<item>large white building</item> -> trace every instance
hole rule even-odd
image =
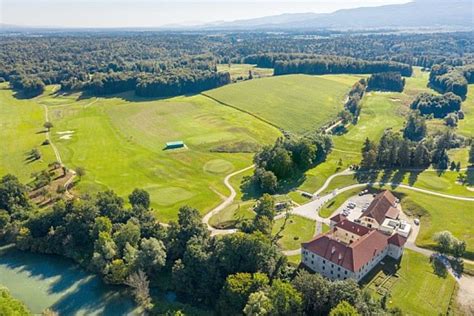
[[[366,211],[361,215],[361,224],[352,222],[339,214],[331,218],[331,231],[321,234],[310,241],[302,244],[302,263],[313,271],[334,280],[354,279],[359,281],[368,273],[384,258],[388,256],[398,260],[402,255],[407,238],[396,232],[392,234],[385,233],[378,229],[386,218],[398,217],[394,195],[383,192],[377,196]]]

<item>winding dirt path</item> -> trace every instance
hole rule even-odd
[[[208,223],[211,217],[217,214],[227,207],[232,204],[237,194],[235,190],[229,181],[233,176],[237,175],[255,167],[252,164],[251,166],[241,169],[230,174],[226,176],[224,180],[224,184],[231,192],[229,196],[220,204],[212,210],[203,217],[202,222],[207,225],[208,229],[211,231],[211,235],[228,234],[236,232],[236,229],[217,229],[213,227]]]

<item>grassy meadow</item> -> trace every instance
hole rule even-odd
[[[212,90],[206,92],[206,94],[224,103],[253,114],[285,130],[292,132],[301,133],[318,129],[336,117],[337,113],[342,110],[345,97],[350,88],[359,78],[358,76],[340,75],[314,76],[301,75],[284,76],[272,77],[246,81]]]

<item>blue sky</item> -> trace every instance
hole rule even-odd
[[[38,26],[93,27],[154,27],[177,24],[188,25],[219,21],[229,21],[287,13],[315,12],[320,13],[332,12],[339,9],[366,6],[374,6],[409,2],[409,0],[324,0],[302,1],[284,1],[262,0],[247,1],[229,0],[212,1],[192,0],[94,0],[0,0],[0,23],[19,25]]]

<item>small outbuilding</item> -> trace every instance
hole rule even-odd
[[[173,149],[184,148],[185,146],[184,142],[182,141],[173,141],[171,142],[167,142],[166,145],[165,149]]]

